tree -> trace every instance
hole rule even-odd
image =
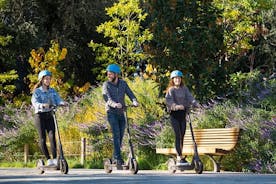
[[[224,41],[225,49],[222,54],[224,55],[224,61],[238,61],[237,65],[242,65],[238,63],[242,61],[238,59],[247,56],[246,61],[248,68],[252,71],[255,65],[254,61],[255,55],[254,47],[258,44],[256,41],[258,42],[260,34],[260,30],[262,33],[263,24],[259,24],[263,21],[263,12],[267,10],[271,9],[272,5],[275,0],[245,0],[241,1],[231,0],[214,0],[213,5],[222,11],[221,17],[217,19],[218,24],[222,25],[224,30]],[[234,69],[236,67],[231,67]],[[232,64],[236,64],[235,62]]]
[[[210,98],[217,93],[222,93],[225,85],[225,71],[223,63],[219,63],[219,56],[220,52],[223,48],[223,34],[221,26],[217,25],[216,20],[220,12],[216,8],[212,6],[211,1],[178,1],[174,0],[170,1],[161,1],[149,0],[149,10],[151,17],[151,28],[155,38],[151,42],[149,51],[154,57],[152,64],[157,71],[159,76],[157,78],[162,86],[161,89],[165,90],[166,84],[165,79],[168,79],[167,73],[177,69],[182,71],[184,75],[185,84],[195,92],[195,96],[199,99]]]
[[[144,21],[147,15],[139,6],[139,0],[119,0],[119,2],[114,4],[112,7],[106,8],[107,15],[112,19],[103,23],[97,27],[97,32],[103,34],[105,38],[109,38],[109,44],[107,45],[99,43],[95,43],[92,39],[88,46],[91,47],[96,54],[96,59],[104,68],[110,63],[117,63],[122,66],[124,66],[122,72],[123,76],[127,76],[131,74],[135,71],[135,64],[142,61],[147,59],[148,55],[140,51],[143,44],[151,40],[153,36],[148,29],[143,29],[141,25],[142,21]]]
[[[256,34],[256,39],[255,43],[256,45],[252,51],[252,55],[254,55],[254,66],[256,67],[264,65],[266,65],[268,72],[273,72],[273,68],[275,71],[276,65],[275,59],[276,57],[276,33],[275,35],[276,29],[276,2],[275,0],[274,4],[270,10],[264,11],[262,13],[262,20],[259,24],[259,30],[257,36]]]
[[[12,42],[4,48],[0,47],[0,71],[14,69],[18,72],[19,78],[16,82],[17,89],[16,93],[21,93],[29,94],[29,88],[27,83],[25,83],[27,76],[31,70],[28,60],[30,55],[30,50],[40,48],[47,48],[51,47],[50,40],[57,40],[59,44],[68,49],[68,54],[66,58],[66,62],[61,62],[59,66],[64,73],[64,81],[70,81],[71,86],[81,86],[87,82],[91,82],[93,84],[97,84],[96,77],[97,73],[92,72],[90,68],[97,68],[98,64],[95,62],[95,57],[91,50],[87,45],[93,36],[97,42],[104,42],[103,38],[95,31],[95,26],[106,20],[107,16],[103,13],[106,6],[112,5],[115,0],[84,0],[80,1],[70,0],[65,1],[61,0],[49,0],[43,1],[39,0],[7,0],[5,6],[1,8],[0,13],[2,25],[0,28],[0,35],[10,35],[14,38]]]
[[[51,84],[51,85],[59,91],[64,98],[68,94],[68,90],[71,86],[67,83],[64,83],[62,80],[64,76],[64,73],[60,70],[58,66],[60,61],[64,60],[67,54],[67,49],[65,48],[60,49],[59,45],[56,41],[51,41],[52,47],[46,52],[45,53],[44,48],[40,48],[36,50],[33,49],[31,52],[31,57],[29,58],[29,62],[33,71],[33,73],[28,75],[28,80],[29,78],[30,82],[29,86],[31,90],[32,91],[35,85],[38,81],[37,77],[39,72],[43,70],[48,70],[53,74],[53,78]]]
[[[16,87],[15,85],[11,83],[13,81],[17,79],[18,77],[18,75],[16,71],[15,70],[5,71],[4,71],[2,67],[2,72],[4,73],[0,73],[0,97],[5,99],[11,96],[11,94],[15,91]],[[11,41],[12,41],[13,37],[9,35],[5,36],[0,35],[0,45],[3,47],[7,46]],[[1,9],[4,5],[5,7],[5,2],[6,1],[2,0],[0,2],[0,7]],[[1,98],[0,103],[4,103]],[[0,52],[2,53],[2,48]],[[1,28],[3,25],[0,26]]]

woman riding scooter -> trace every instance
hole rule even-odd
[[[38,82],[35,86],[32,97],[31,101],[35,111],[35,127],[37,128],[39,136],[40,144],[41,149],[47,160],[47,166],[57,166],[57,153],[55,133],[55,125],[52,113],[51,114],[52,109],[51,106],[65,105],[65,103],[60,97],[58,93],[52,88],[50,86],[52,74],[48,70],[44,70],[39,73],[38,78]],[[46,132],[49,138],[52,155],[52,159],[51,159],[46,143]]]
[[[168,85],[165,98],[166,98],[166,102],[167,108],[170,114],[170,116],[171,124],[175,134],[175,146],[177,154],[177,161],[176,165],[184,165],[182,166],[188,165],[188,163],[184,157],[183,158],[182,153],[184,137],[186,129],[186,112],[188,108],[192,105],[196,106],[200,106],[199,105],[194,98],[188,89],[184,84],[182,79],[183,75],[181,71],[177,70],[171,72],[169,85]]]

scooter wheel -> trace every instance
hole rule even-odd
[[[60,162],[60,170],[62,174],[68,174],[69,169],[68,166],[67,161],[65,159],[61,159]]]
[[[176,172],[175,166],[176,164],[175,160],[172,158],[171,157],[168,161],[167,165],[168,167],[168,171],[173,174],[174,173]]]
[[[195,160],[194,162],[195,170],[197,174],[202,174],[203,170],[203,164],[201,160]]]
[[[111,159],[107,159],[109,158],[105,159],[104,160],[104,169],[106,173],[111,173],[112,171],[112,165],[111,167],[112,163]]]
[[[45,165],[44,161],[41,159],[40,158],[37,162],[37,166],[38,172],[39,174],[43,174],[45,172],[43,168]]]
[[[138,170],[138,163],[136,159],[131,159],[130,165],[131,164],[129,167],[132,174],[137,174]]]

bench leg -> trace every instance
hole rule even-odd
[[[214,155],[205,154],[212,160],[214,166],[214,170],[212,171],[216,172],[220,172],[220,166],[221,164],[220,165],[223,156],[219,156],[221,157],[217,160],[219,161],[215,160],[216,159],[212,156]]]

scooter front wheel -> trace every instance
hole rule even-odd
[[[38,172],[39,174],[43,174],[45,172],[43,168],[45,165],[44,161],[41,159],[40,158],[37,162],[37,166]]]
[[[129,167],[130,167],[130,170],[132,174],[137,174],[138,170],[138,163],[136,159],[131,159],[130,165],[131,164]]]
[[[62,174],[67,174],[69,170],[67,162],[65,159],[61,159],[60,162],[60,170]]]
[[[104,158],[104,169],[106,173],[111,173],[112,171],[112,165],[111,167],[112,163],[111,159],[106,158],[105,160]]]
[[[201,160],[194,160],[194,164],[196,173],[198,174],[202,174],[203,170],[203,164]]]
[[[168,165],[168,171],[173,174],[174,173],[176,172],[176,168],[175,167],[176,163],[174,159],[172,158],[171,157],[168,161],[167,167]]]

